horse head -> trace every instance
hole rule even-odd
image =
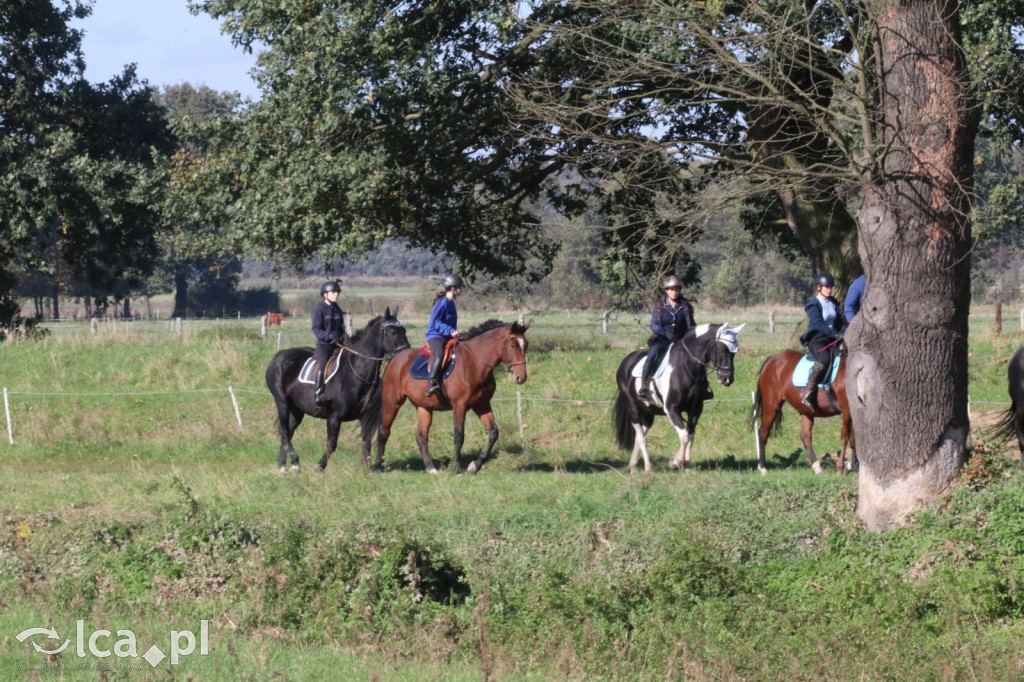
[[[524,324],[514,323],[508,327],[508,334],[501,358],[508,368],[515,383],[519,386],[527,381],[527,366],[526,353],[528,346],[528,342],[525,338],[525,332],[531,326],[532,320]]]
[[[709,347],[709,353],[705,360],[713,363],[713,367],[720,383],[725,386],[731,385],[734,380],[734,355],[739,350],[738,335],[745,325],[745,323],[731,329],[727,324],[720,325],[715,333],[713,345]]]
[[[405,328],[397,319],[397,307],[393,315],[389,306],[380,321],[380,332],[383,352],[391,356],[400,351],[410,347]]]

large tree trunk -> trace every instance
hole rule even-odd
[[[971,226],[969,220],[974,140],[977,128],[977,112],[970,91],[960,39],[958,4],[953,0],[873,0],[873,11],[878,20],[876,42],[883,77],[881,99],[886,133],[879,142],[892,144],[879,169],[878,181],[865,188],[859,220],[860,249],[868,280],[865,298],[847,337],[851,347],[847,383],[861,468],[858,513],[871,529],[882,529],[905,522],[907,515],[951,488],[963,463],[969,426],[967,410],[967,357]]]

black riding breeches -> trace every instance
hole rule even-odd
[[[662,352],[666,350],[672,343],[667,338],[659,335],[651,343],[647,355],[646,365],[644,369],[646,375],[650,377],[655,369],[655,364],[661,356]]]
[[[328,361],[334,349],[334,346],[326,344],[317,343],[315,350],[316,372],[325,378],[324,372]]]

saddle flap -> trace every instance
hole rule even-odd
[[[656,360],[658,366],[655,372],[652,376],[656,378],[660,377],[664,372],[668,365],[668,360],[671,350],[675,343],[673,341],[662,353]],[[648,358],[644,355],[640,360],[633,368],[630,375],[635,378],[641,378]]]
[[[442,365],[445,366],[452,361],[455,349],[458,343],[458,338],[452,338],[447,341],[444,347],[442,362]],[[419,351],[418,355],[424,357],[428,357],[432,354],[428,344],[425,344]]]
[[[814,358],[808,355],[804,355],[797,364],[793,372],[792,381],[794,386],[801,387],[807,386],[809,380],[810,372],[814,364]],[[830,371],[826,375],[824,380],[818,385],[824,387],[833,383],[838,372],[841,356],[837,354],[834,358]]]
[[[311,355],[304,363],[300,370],[298,378],[299,382],[309,384],[315,384],[315,380],[317,367],[315,357],[315,355]],[[326,384],[337,372],[340,366],[341,349],[339,348],[332,352],[328,359],[324,383]]]

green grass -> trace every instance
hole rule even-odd
[[[605,679],[1009,679],[1021,677],[1024,556],[1024,473],[978,427],[1006,405],[1005,362],[1024,339],[1017,331],[994,336],[985,317],[972,318],[970,373],[976,456],[960,488],[901,530],[868,534],[856,519],[856,477],[813,476],[801,451],[794,412],[769,444],[769,475],[757,475],[752,435],[745,424],[755,377],[763,357],[791,344],[800,311],[781,312],[770,335],[764,311],[702,315],[704,321],[751,322],[742,334],[733,387],[717,387],[697,430],[692,473],[666,471],[678,439],[660,419],[650,434],[656,473],[629,475],[609,428],[615,369],[622,356],[643,341],[642,322],[622,317],[602,336],[597,313],[534,312],[530,332],[529,381],[518,388],[502,374],[495,406],[501,432],[497,456],[478,476],[426,476],[414,440],[415,414],[406,406],[395,425],[381,476],[363,471],[355,424],[343,426],[342,442],[323,475],[313,472],[323,446],[324,422],[307,418],[295,438],[305,471],[278,475],[275,415],[261,375],[276,350],[276,335],[263,341],[252,321],[189,322],[179,338],[163,323],[105,324],[94,339],[85,325],[64,325],[43,341],[0,344],[0,386],[8,388],[15,444],[0,440],[0,680],[57,674],[24,668],[46,660],[14,635],[27,627],[54,626],[63,638],[72,636],[79,618],[91,629],[132,629],[144,649],[209,620],[210,653],[153,669],[75,670],[84,679],[349,679],[364,680]],[[442,413],[434,421],[431,444],[436,460],[450,462],[452,418]],[[824,419],[814,426],[818,453],[837,451],[839,423]],[[304,320],[288,319],[282,335],[285,346],[309,343]],[[469,421],[464,455],[478,452],[484,441],[483,427]],[[422,323],[409,315],[410,340],[422,341]],[[235,387],[244,426],[237,423],[227,386]],[[56,663],[97,662],[65,652]],[[483,311],[465,316],[477,322],[497,315]]]

